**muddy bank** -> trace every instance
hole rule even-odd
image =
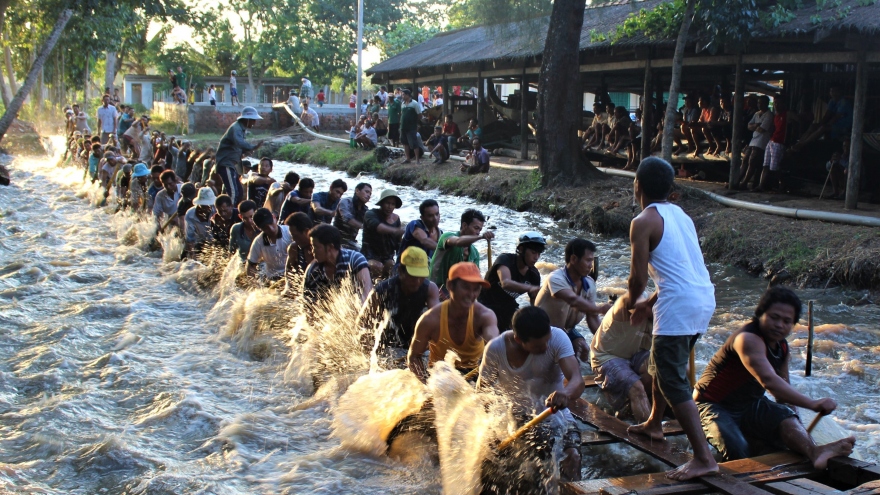
[[[880,229],[792,219],[725,207],[704,197],[697,189],[679,184],[678,189],[681,195],[677,202],[694,220],[706,260],[735,265],[775,283],[785,283],[802,287],[844,286],[857,289],[876,290],[880,285]],[[606,176],[583,186],[542,188],[538,171],[521,171],[493,168],[488,175],[462,176],[455,161],[433,166],[428,159],[420,165],[378,162],[372,153],[325,141],[314,140],[282,146],[272,155],[279,159],[316,164],[355,175],[362,172],[374,174],[392,183],[416,187],[424,190],[438,189],[444,193],[469,197],[522,211],[533,211],[567,221],[571,227],[605,235],[627,236],[631,217],[639,211],[633,206],[632,181],[622,178]]]

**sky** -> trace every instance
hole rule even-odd
[[[168,36],[167,41],[168,46],[173,46],[183,44],[192,46],[197,50],[202,51],[201,47],[193,41],[196,39],[194,31],[191,27],[185,25],[175,24]],[[365,70],[381,61],[381,57],[379,49],[373,46],[365,46],[363,52],[363,69]],[[241,26],[240,20],[237,16],[227,14],[227,17],[231,24],[236,35],[243,38],[243,32]],[[161,28],[162,24],[157,22],[152,22],[147,36],[151,37]],[[195,9],[204,4],[197,3],[192,0],[184,0],[185,3]],[[217,4],[222,5],[229,4],[224,0],[219,0]],[[357,64],[357,58],[356,55],[352,57],[353,64]],[[318,84],[329,84],[329,81],[323,82],[313,81]]]

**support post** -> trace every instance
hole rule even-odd
[[[736,64],[736,68],[734,88],[733,112],[732,121],[733,122],[732,133],[731,155],[729,160],[730,166],[728,189],[736,189],[738,186],[742,157],[742,140],[741,131],[742,127],[740,123],[742,119],[743,105],[744,75],[742,57],[742,53],[737,53]]]
[[[484,111],[485,84],[485,80],[482,76],[480,70],[478,73],[478,92],[476,96],[477,98],[477,119],[481,126],[483,125]]]
[[[805,373],[805,377],[811,376],[812,358],[814,339],[813,309],[813,302],[812,300],[808,302],[808,341],[806,354]]]
[[[443,116],[448,115],[451,109],[451,96],[450,87],[445,74],[444,73],[442,85],[443,109]]]
[[[363,41],[363,16],[364,4],[363,0],[359,0],[357,4],[357,73],[356,82],[358,99],[363,99],[364,97],[362,83],[363,70],[362,63]],[[357,100],[355,103],[355,122],[358,122],[361,112],[361,104]]]
[[[525,72],[525,68],[523,68],[520,85],[521,87],[521,117],[520,128],[521,152],[520,150],[521,159],[526,160],[528,159],[528,137],[529,133],[528,124],[528,106],[527,99],[529,91],[528,80]]]
[[[652,78],[651,59],[649,55],[646,59],[643,92],[642,119],[641,125],[642,127],[641,160],[645,159],[651,155],[651,141],[653,122],[653,111],[652,107],[653,103],[652,94]]]
[[[866,50],[863,46],[858,53],[856,72],[856,81],[853,111],[852,132],[851,130],[849,163],[847,173],[847,183],[845,199],[845,209],[856,209],[857,207],[860,185],[860,176],[862,160],[862,146],[866,99],[868,80],[866,76]]]

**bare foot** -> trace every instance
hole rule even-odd
[[[400,162],[402,164],[406,164],[411,163],[411,160],[410,159],[406,159]]]
[[[630,434],[644,435],[649,437],[654,440],[664,440],[664,434],[662,428],[662,424],[655,424],[647,420],[646,422],[636,425],[629,426],[627,430]]]
[[[855,438],[851,436],[822,446],[815,447],[815,456],[812,460],[814,467],[818,470],[823,470],[827,468],[828,460],[835,457],[847,457],[852,453],[855,442]]]
[[[666,473],[667,478],[679,481],[684,481],[708,475],[717,474],[719,470],[717,463],[712,459],[710,463],[708,463],[694,459],[677,468]]]

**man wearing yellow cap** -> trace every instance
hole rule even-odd
[[[409,247],[401,253],[400,267],[396,275],[376,285],[370,294],[359,318],[361,328],[365,330],[363,342],[370,350],[375,346],[379,356],[390,359],[394,368],[405,363],[406,354],[412,341],[418,319],[425,311],[439,304],[439,291],[437,285],[427,279],[429,272],[429,262],[425,251],[417,247]]]
[[[449,269],[446,285],[451,298],[432,308],[421,317],[416,325],[415,335],[410,346],[407,360],[409,369],[424,381],[427,377],[427,371],[422,356],[429,349],[429,365],[445,359],[447,351],[454,351],[458,356],[454,364],[460,371],[467,372],[477,367],[482,356],[485,343],[498,336],[497,320],[493,311],[476,301],[482,289],[490,285],[483,278],[476,264],[469,262],[458,262]]]

